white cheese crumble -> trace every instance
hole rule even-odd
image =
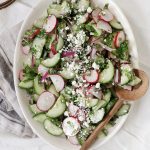
[[[95,86],[95,88],[100,88],[100,83],[97,83]]]
[[[98,70],[99,69],[99,65],[98,65],[94,62],[92,65],[93,68]]]
[[[88,7],[87,12],[90,13],[92,12],[92,8],[90,7]]]
[[[121,66],[121,70],[123,70],[132,71],[132,67],[128,64],[124,64]]]

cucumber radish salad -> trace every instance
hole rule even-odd
[[[33,114],[33,119],[43,124],[43,128],[50,134],[56,136],[60,136],[64,134],[71,143],[77,145],[82,145],[96,127],[104,118],[112,108],[118,99],[115,93],[114,87],[118,86],[123,89],[130,90],[142,81],[142,80],[135,76],[131,62],[127,37],[122,25],[110,11],[109,8],[109,4],[107,4],[102,8],[94,8],[89,0],[67,0],[64,1],[52,3],[39,19],[35,21],[30,29],[26,31],[22,39],[22,52],[25,57],[22,70],[19,73],[19,87],[27,92],[30,96],[29,106]],[[126,114],[127,114],[130,108],[130,104],[125,103],[112,119],[108,125],[99,133],[99,137],[107,136],[109,128],[115,125],[117,118]]]

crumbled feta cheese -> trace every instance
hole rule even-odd
[[[87,12],[90,13],[92,12],[92,8],[90,7],[88,7]]]
[[[66,28],[65,26],[65,30],[69,30],[69,29],[68,25]]]
[[[98,65],[94,62],[92,65],[93,68],[98,70],[99,69],[99,65]]]
[[[70,112],[66,111],[64,112],[64,116],[65,116],[69,117],[69,113]]]
[[[73,89],[72,91],[72,95],[75,95],[75,91]]]
[[[85,127],[89,127],[89,126],[88,122],[84,121],[83,124]]]
[[[95,86],[95,88],[100,88],[100,83],[97,83]]]

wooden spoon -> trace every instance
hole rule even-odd
[[[134,69],[135,75],[139,77],[142,81],[140,85],[138,87],[134,87],[132,91],[130,91],[120,88],[117,87],[115,88],[116,94],[117,95],[119,99],[118,100],[112,109],[106,116],[104,119],[95,129],[86,141],[85,141],[80,150],[87,150],[91,145],[97,138],[98,135],[103,128],[117,112],[118,110],[122,105],[125,100],[132,101],[138,100],[140,98],[145,94],[147,90],[149,85],[149,81],[148,77],[145,72],[140,70]]]

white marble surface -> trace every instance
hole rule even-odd
[[[147,93],[142,99],[141,101],[136,102],[135,106],[125,124],[118,134],[115,136],[107,143],[100,148],[102,150],[150,150],[150,118],[149,120],[150,112],[150,99],[149,101],[150,93],[150,88]],[[150,0],[115,0],[116,2],[121,8],[127,17],[130,23],[135,35],[138,47],[139,56],[140,60],[140,64],[141,68],[145,70],[150,76],[150,61],[149,63],[150,55],[150,20],[149,18],[150,14],[150,10],[149,8],[150,4]],[[32,8],[39,0],[18,0],[14,4],[6,9],[0,11],[0,33],[5,29],[9,28],[22,21],[24,18]],[[5,150],[28,150],[26,149],[33,150],[54,150],[48,145],[39,138],[31,139],[25,139],[14,136],[7,133],[0,132],[0,149]]]

